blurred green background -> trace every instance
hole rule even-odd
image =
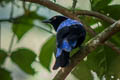
[[[37,4],[27,2],[27,3],[17,0],[1,0],[0,3],[0,31],[1,29],[0,39],[0,80],[50,80],[54,77],[58,70],[53,72],[52,67],[53,66],[55,59],[53,53],[55,50],[55,32],[51,26],[52,25],[46,25],[40,22],[43,21],[41,20],[47,19],[53,16],[60,14],[56,12]],[[113,51],[109,48],[105,46],[101,46],[98,48],[87,57],[86,56],[87,61],[83,60],[67,78],[66,80],[120,80],[120,64],[119,66],[120,55]],[[109,14],[109,17],[111,17],[114,19],[120,19],[120,0],[78,0],[75,10],[86,10],[97,11],[104,14],[105,15]],[[106,23],[101,20],[92,17],[84,16],[80,16],[80,20],[81,19],[87,24],[91,26],[96,26],[95,30],[98,34],[100,32],[110,25],[110,24]],[[65,7],[69,9],[72,9],[72,0],[50,0],[52,1],[56,4],[58,4]],[[114,43],[120,48],[120,44],[119,39],[120,33],[116,34],[118,35],[113,36],[110,40]],[[87,42],[87,41],[92,38],[88,35],[85,42]],[[100,23],[100,25],[97,24]]]

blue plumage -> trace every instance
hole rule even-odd
[[[67,40],[63,40],[62,47],[61,46],[62,50],[63,50],[67,52],[69,52],[73,49],[72,48],[68,41]]]
[[[77,24],[82,25],[79,27],[83,27],[83,25],[79,22],[75,20],[73,20],[69,18],[67,19],[61,23],[57,29],[57,32],[63,28],[66,27],[70,27],[72,25],[76,25]],[[64,51],[70,52],[72,49],[72,47],[75,47],[77,42],[76,40],[74,41],[69,41],[69,42],[65,39],[64,38],[62,45],[59,49],[62,50],[66,50]],[[61,53],[62,52],[58,53],[57,51],[56,56],[57,58],[59,53],[59,57]]]
[[[82,28],[83,25],[81,23],[76,20],[74,20],[69,18],[67,19],[60,24],[57,30],[57,32],[61,29],[65,27],[71,27],[69,26],[77,24],[81,25]]]
[[[62,51],[62,49],[61,48],[57,48],[56,57],[59,57],[61,55]]]
[[[72,48],[76,46],[77,41],[72,41],[68,42],[67,40],[63,40],[62,46],[58,48],[57,49],[56,57],[58,57],[62,54],[62,50],[66,51],[67,52],[71,52]]]
[[[60,67],[64,67],[68,65],[69,63],[69,54],[72,50],[73,49],[81,45],[83,42],[85,38],[86,34],[86,32],[84,28],[82,23],[81,23],[76,20],[71,19],[63,16],[55,16],[50,19],[46,21],[43,22],[48,23],[49,23],[53,25],[54,28],[57,33],[56,40],[57,44],[56,47],[57,45],[56,57],[56,61],[54,66],[53,69],[56,69]]]
[[[70,46],[73,48],[77,45],[77,41],[76,40],[74,41],[69,41]]]

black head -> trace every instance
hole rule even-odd
[[[44,20],[43,23],[48,23],[52,24],[55,30],[57,30],[58,27],[61,23],[62,22],[67,19],[69,19],[67,17],[63,16],[55,16],[47,20]]]

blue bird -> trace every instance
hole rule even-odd
[[[83,24],[76,20],[74,20],[64,16],[55,16],[53,17],[48,20],[43,21],[44,23],[48,23],[52,24],[54,28],[57,33],[56,38],[56,44],[57,48],[55,49],[57,49],[56,54],[56,61],[53,67],[53,70],[58,69],[60,67],[66,67],[69,63],[69,54],[72,50],[73,49],[80,46],[83,42],[85,40],[86,32],[83,26]]]

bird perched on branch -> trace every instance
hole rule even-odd
[[[64,16],[55,16],[49,19],[50,20],[45,20],[42,22],[47,23],[48,23],[52,24],[54,28],[57,33],[56,40],[56,44],[57,48],[55,49],[57,49],[56,54],[56,61],[53,67],[53,70],[58,69],[60,67],[66,67],[69,63],[69,54],[72,50],[73,49],[81,45],[85,39],[86,33],[85,28],[84,30],[83,24],[76,20],[74,20]]]

